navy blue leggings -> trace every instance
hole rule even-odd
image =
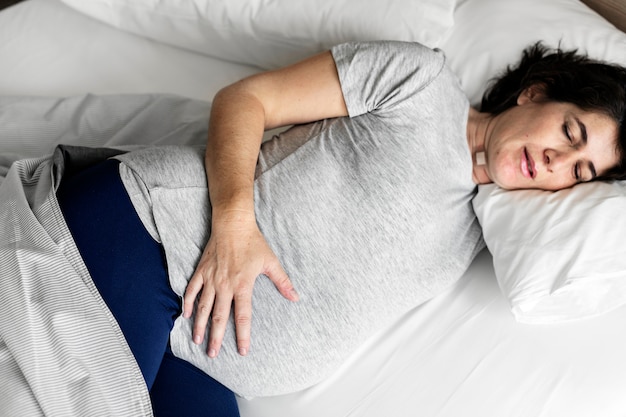
[[[140,368],[150,392],[155,416],[225,416],[232,417],[239,416],[236,400],[232,392],[189,363],[174,357],[168,349],[169,334],[181,309],[180,299],[170,287],[162,247],[146,231],[133,206],[119,175],[119,161],[107,160],[64,177],[57,193],[60,206],[71,233],[96,286],[119,325]]]

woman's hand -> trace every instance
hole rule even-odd
[[[195,300],[198,299],[193,330],[193,340],[197,345],[203,342],[205,332],[210,317],[211,321],[207,353],[212,359],[218,355],[230,314],[233,301],[238,351],[242,356],[249,352],[252,315],[252,295],[254,282],[259,274],[267,275],[283,296],[292,301],[298,301],[298,296],[290,280],[257,226],[254,214],[240,211],[234,211],[214,222],[211,236],[185,292],[183,314],[187,319],[192,316]]]

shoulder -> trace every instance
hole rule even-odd
[[[331,50],[335,62],[361,60],[369,60],[378,65],[386,66],[410,63],[432,64],[433,66],[440,67],[445,64],[445,57],[442,51],[438,49],[433,49],[417,42],[395,41],[373,41],[369,42],[353,42],[345,43],[334,46]]]
[[[387,41],[376,41],[374,42],[362,42],[346,43],[335,46],[331,51],[335,62],[347,107],[351,116],[392,107],[397,104],[405,101],[419,92],[437,78],[445,66],[445,55],[439,50],[432,49],[415,42]]]

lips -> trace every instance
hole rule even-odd
[[[527,148],[523,148],[523,154],[521,160],[521,171],[525,177],[530,179],[534,179],[536,175],[536,171],[534,162],[532,158],[529,154]]]

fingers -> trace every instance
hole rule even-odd
[[[211,318],[211,325],[209,337],[209,342],[207,348],[207,353],[209,357],[214,358],[219,354],[229,318],[232,301],[232,292],[230,295],[221,293],[216,296]],[[206,329],[206,322],[205,322],[201,329]]]
[[[274,284],[283,297],[291,301],[295,302],[299,301],[299,296],[293,285],[291,281],[279,262],[277,260],[276,263],[272,265],[272,267],[267,270],[266,274]]]
[[[192,316],[195,302],[198,295],[202,289],[204,284],[202,276],[196,272],[192,277],[188,284],[187,288],[186,288],[183,300],[183,318],[189,318]]]
[[[209,340],[207,347],[207,353],[209,357],[214,358],[218,356],[226,330],[233,300],[235,303],[235,324],[237,339],[238,353],[244,356],[248,353],[250,346],[250,340],[252,308],[250,291],[244,291],[234,295],[223,291],[217,295],[213,292],[205,290],[198,301],[193,329],[193,342],[200,345],[203,341],[205,332],[209,319],[211,322]]]
[[[214,287],[210,285],[205,285],[203,274],[198,271],[192,278],[189,283],[184,296],[183,316],[188,319],[193,315],[195,300],[199,298],[195,310],[195,316],[192,333],[194,344],[202,344],[207,327],[210,321],[209,341],[207,347],[207,353],[209,357],[214,358],[219,354],[227,326],[233,300],[235,307],[234,315],[237,340],[238,351],[243,357],[248,353],[250,346],[250,340],[252,309],[252,288],[242,284],[237,291],[233,292],[228,285],[219,286],[219,291],[215,291]]]
[[[250,341],[252,318],[252,292],[256,278],[261,274],[266,275],[274,284],[283,297],[294,302],[299,300],[299,296],[279,261],[261,237],[254,245],[246,245],[243,251],[226,250],[229,255],[222,258],[216,255],[215,247],[208,245],[186,289],[183,301],[183,317],[190,318],[194,315],[194,303],[196,303],[195,316],[191,335],[195,344],[202,344],[208,327],[209,331],[207,347],[208,357],[215,358],[219,354],[228,325],[231,309],[234,303],[234,319],[238,353],[243,356],[247,355],[250,349]],[[244,261],[231,262],[237,259],[244,259]],[[255,250],[248,250],[249,246]]]
[[[215,296],[215,291],[209,286],[203,286],[202,280],[196,281],[192,278],[185,293],[184,302],[184,309],[183,314],[185,318],[190,318],[193,313],[194,302],[200,292],[196,309],[192,335],[194,344],[202,344],[205,332],[213,307]]]
[[[235,304],[234,315],[235,313],[235,327],[237,340],[237,344],[239,355],[246,356],[250,347],[250,342],[252,315],[252,310],[251,295],[246,293],[240,293],[236,295],[234,300]]]

